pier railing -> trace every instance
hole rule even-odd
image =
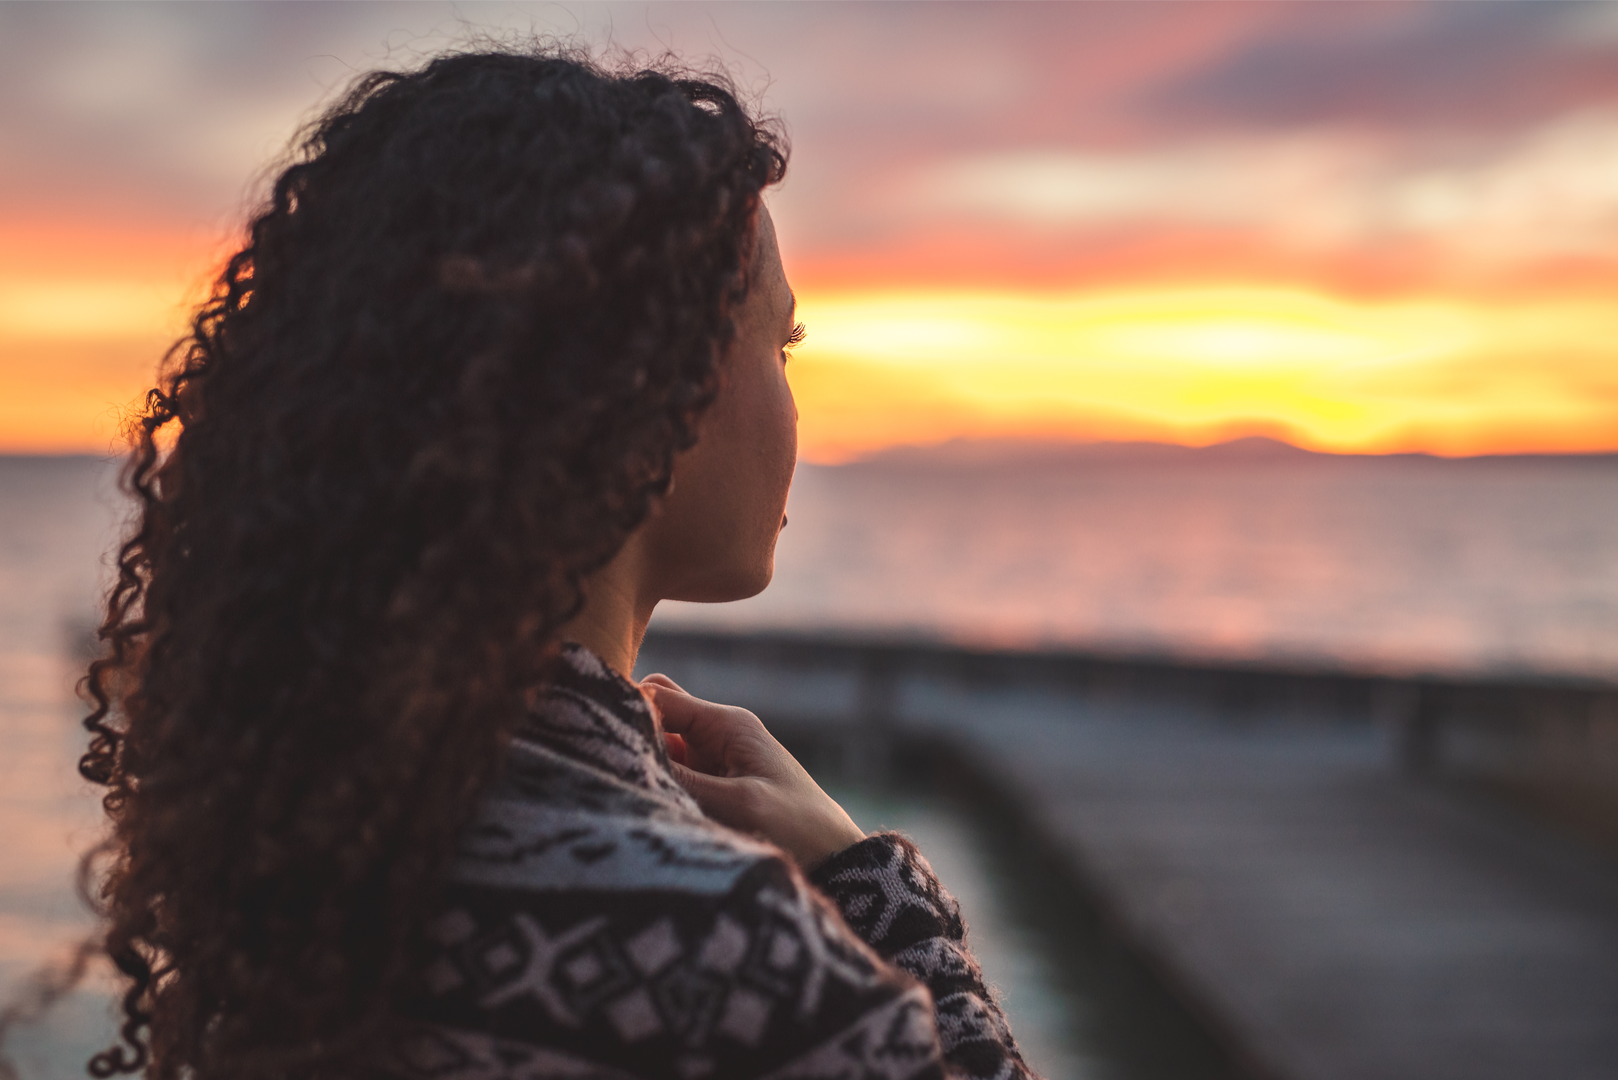
[[[853,755],[880,755],[893,732],[928,724],[923,708],[907,703],[906,687],[918,682],[1043,696],[1048,706],[1065,702],[1077,709],[1124,702],[1233,723],[1369,724],[1384,733],[1393,765],[1411,776],[1479,781],[1534,804],[1586,832],[1593,830],[1618,850],[1618,679],[1520,675],[1460,677],[1400,676],[1303,666],[1060,650],[1008,650],[875,635],[773,631],[747,632],[658,628],[647,634],[642,669],[672,664],[725,670],[724,685],[739,687],[743,703],[793,730],[835,731]]]

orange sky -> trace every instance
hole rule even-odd
[[[184,328],[188,302],[202,296],[209,271],[222,252],[220,237],[180,226],[137,228],[56,221],[0,222],[0,380],[6,391],[0,398],[0,452],[106,452],[119,448],[123,416],[145,391],[165,350]]]
[[[1260,432],[1324,450],[1469,452],[1618,450],[1618,20],[1543,5],[1223,5],[876,6],[566,6],[573,28],[595,40],[667,43],[689,55],[718,52],[787,119],[795,148],[791,176],[771,202],[810,338],[790,362],[806,459],[838,461],[886,446],[976,436],[1205,442]],[[322,95],[405,40],[420,53],[444,43],[443,11],[376,4],[287,10],[268,4],[182,13],[153,6],[0,12],[0,166],[0,452],[106,452],[222,252],[258,173]],[[471,23],[511,22],[513,7],[462,8]],[[912,44],[902,59],[877,46],[899,34]],[[519,12],[542,21],[563,10],[550,4]]]

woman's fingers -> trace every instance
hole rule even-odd
[[[649,676],[641,682],[643,690],[647,691],[659,713],[666,731],[683,733],[693,726],[702,722],[705,713],[719,707],[696,698],[659,676]]]
[[[676,779],[694,799],[706,815],[722,823],[752,832],[750,824],[737,820],[731,805],[734,801],[734,780],[697,771],[681,763],[675,763],[672,770]]]
[[[846,813],[812,779],[754,715],[745,710],[707,702],[658,682],[643,681],[663,719],[667,740],[682,739],[686,756],[677,758],[671,747],[674,775],[708,816],[726,825],[767,838],[785,850],[807,871],[833,852],[858,841],[864,835]]]
[[[657,683],[648,685],[643,683],[660,715],[666,741],[673,737],[681,740],[682,763],[697,771],[718,775],[734,774],[738,763],[731,760],[738,742],[737,735],[750,722],[757,724],[756,718],[745,711],[711,703]]]
[[[657,690],[671,690],[678,694],[690,697],[683,689],[669,677],[660,673],[654,673],[641,680],[640,686],[643,692],[652,702],[670,760],[680,765],[689,765],[689,750],[683,735],[666,729],[664,704],[675,695],[665,694],[661,702],[657,697]]]
[[[804,858],[817,859],[822,857],[818,848],[800,843],[796,828],[784,826],[784,820],[793,819],[793,825],[801,825],[802,810],[795,806],[792,794],[779,790],[777,786],[755,777],[722,777],[676,765],[673,770],[675,777],[693,798],[708,817],[732,828],[761,837],[781,847],[803,866]]]
[[[666,731],[684,735],[689,743],[705,744],[715,747],[722,744],[734,733],[760,725],[756,717],[746,710],[705,701],[676,688],[665,687],[660,683],[653,683],[649,688]]]

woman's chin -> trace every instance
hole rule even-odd
[[[750,598],[764,591],[773,578],[773,557],[756,566],[747,568],[730,568],[705,576],[701,581],[692,582],[666,599],[697,603],[727,603]]]

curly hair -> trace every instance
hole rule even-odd
[[[358,1076],[384,1072],[382,1050],[456,837],[495,768],[524,691],[543,681],[558,630],[581,608],[581,579],[611,559],[668,487],[675,454],[693,444],[744,294],[762,191],[783,176],[787,151],[776,126],[745,109],[724,80],[666,67],[617,69],[557,48],[444,55],[413,71],[369,73],[309,129],[145,401],[125,479],[141,513],[121,552],[100,635],[109,647],[86,678],[95,705],[82,774],[103,786],[114,833],[95,890],[106,919],[105,951],[126,979],[120,1044],[90,1060],[93,1076],[142,1071],[154,1078]],[[174,420],[180,431],[165,451],[159,433]]]

